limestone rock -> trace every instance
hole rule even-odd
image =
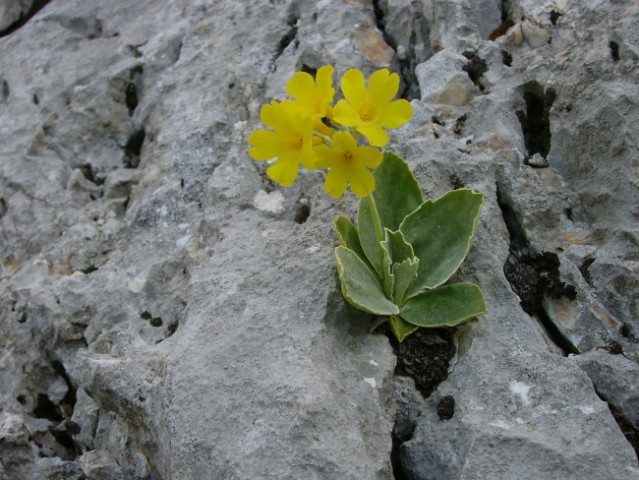
[[[62,2],[0,2],[0,444],[0,477],[14,479],[283,479],[391,479],[638,478],[637,457],[606,403],[621,411],[636,436],[635,397],[631,387],[639,357],[637,301],[637,119],[638,12],[635,3],[468,0],[337,0],[92,2],[73,0]],[[293,187],[282,189],[265,178],[265,166],[248,157],[246,139],[258,126],[260,105],[285,96],[284,84],[295,70],[313,71],[328,63],[340,74],[355,66],[367,74],[383,66],[402,74],[402,94],[413,102],[414,119],[393,133],[390,148],[405,157],[429,197],[436,198],[452,188],[470,187],[484,192],[485,202],[474,246],[456,278],[477,282],[486,294],[490,313],[448,334],[454,354],[446,380],[424,399],[408,378],[399,377],[391,344],[384,335],[369,333],[372,319],[347,307],[340,296],[332,252],[336,240],[330,223],[337,214],[355,214],[354,197],[332,200],[324,194],[322,173],[302,171]]]

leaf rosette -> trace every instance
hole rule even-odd
[[[355,307],[371,314],[390,317],[390,327],[395,336],[401,341],[420,327],[430,328],[455,326],[487,312],[484,296],[477,285],[467,282],[445,284],[461,265],[470,249],[483,203],[483,194],[469,189],[452,190],[436,200],[424,200],[419,184],[403,160],[391,152],[385,152],[381,166],[374,173],[377,189],[370,195],[359,200],[357,226],[344,216],[338,217],[334,223],[340,243],[335,252],[342,293],[345,299]]]

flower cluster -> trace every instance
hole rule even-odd
[[[248,141],[251,146],[248,153],[253,159],[263,161],[276,159],[267,169],[267,176],[283,186],[289,186],[295,181],[301,164],[309,170],[327,169],[324,191],[336,199],[344,194],[348,185],[357,196],[364,197],[375,190],[375,182],[371,169],[377,168],[383,159],[380,149],[388,143],[389,136],[386,130],[400,127],[412,117],[411,103],[403,99],[393,100],[399,89],[399,76],[384,69],[374,72],[366,83],[363,73],[356,69],[347,70],[341,80],[340,86],[343,96],[334,106],[335,90],[332,84],[333,66],[323,66],[317,72],[315,78],[306,72],[296,72],[291,80],[287,81],[286,90],[292,99],[274,101],[262,107],[260,114],[261,122],[271,129],[260,129],[251,134]],[[369,145],[359,145],[365,140]]]

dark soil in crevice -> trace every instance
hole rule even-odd
[[[433,393],[440,383],[446,379],[450,362],[456,352],[456,346],[452,339],[454,329],[427,329],[421,328],[409,336],[402,342],[397,341],[387,324],[379,328],[389,339],[397,359],[394,375],[409,377],[413,379],[416,387],[423,397],[427,398]],[[392,435],[391,463],[395,480],[411,480],[404,472],[400,457],[400,449],[401,445],[412,438],[415,427],[415,418],[419,415],[414,412],[399,409],[396,414]],[[405,407],[410,410],[410,405]]]
[[[512,201],[504,194],[503,188],[497,183],[497,202],[501,210],[510,238],[509,255],[504,265],[503,270],[506,278],[509,282],[513,291],[518,295],[522,309],[528,314],[537,318],[545,329],[550,338],[566,355],[579,352],[569,339],[562,334],[556,325],[552,322],[543,306],[543,301],[546,295],[552,298],[566,297],[571,300],[576,300],[576,290],[574,286],[561,281],[559,269],[560,263],[559,257],[554,253],[537,251],[531,245],[512,205]]]
[[[456,351],[456,347],[452,339],[452,329],[429,329],[421,328],[409,336],[402,342],[398,342],[387,327],[385,332],[389,338],[397,359],[395,370],[395,375],[413,378],[415,385],[424,398],[428,398],[441,382],[447,378],[449,364]]]
[[[467,58],[468,62],[462,66],[462,70],[466,72],[473,83],[475,85],[483,92],[487,93],[486,89],[481,80],[481,76],[488,71],[488,66],[485,60],[479,57],[475,52],[469,51],[465,51],[461,54]]]

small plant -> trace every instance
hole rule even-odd
[[[263,105],[260,120],[271,129],[256,130],[249,138],[249,153],[254,159],[264,161],[275,160],[267,169],[267,175],[282,186],[290,186],[297,176],[301,164],[309,170],[327,169],[324,190],[334,198],[342,197],[348,186],[359,198],[357,226],[345,216],[338,216],[334,223],[339,240],[335,255],[343,297],[356,308],[375,315],[388,317],[392,333],[401,341],[420,327],[455,326],[486,312],[485,300],[479,287],[471,283],[445,284],[461,265],[470,248],[483,202],[483,194],[467,189],[451,191],[436,200],[424,200],[422,190],[404,160],[393,153],[379,150],[390,140],[386,129],[398,128],[412,117],[412,107],[405,99],[393,100],[399,88],[399,76],[384,69],[373,72],[367,84],[360,70],[349,69],[340,80],[343,98],[333,106],[335,91],[332,86],[333,67],[325,66],[319,69],[315,78],[304,72],[297,72],[287,84],[287,91],[294,99]],[[368,142],[368,146],[359,144],[358,140]]]

